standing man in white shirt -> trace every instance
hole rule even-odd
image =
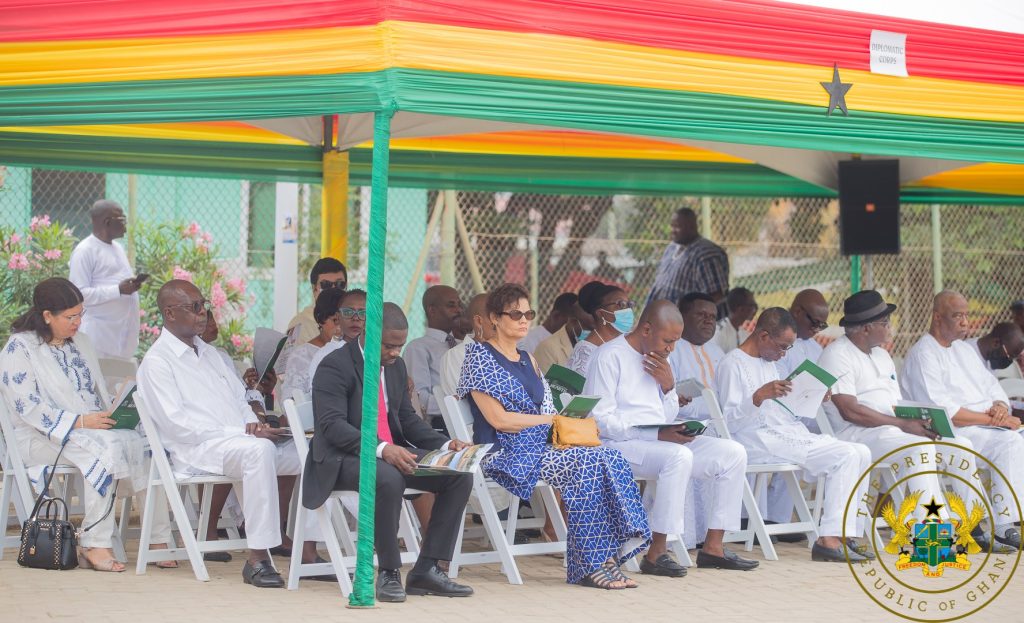
[[[437,430],[445,430],[440,408],[433,395],[433,387],[440,385],[441,361],[444,354],[458,342],[451,333],[454,322],[462,314],[463,308],[459,294],[454,288],[443,285],[435,285],[425,291],[422,301],[428,327],[424,335],[409,342],[406,346],[402,357],[405,362],[420,404],[424,407],[427,421]]]
[[[718,322],[715,340],[723,352],[727,353],[736,348],[749,336],[749,332],[746,328],[747,324],[754,319],[758,310],[758,305],[753,293],[746,288],[738,287],[730,290],[726,299],[728,314]]]
[[[646,307],[634,331],[620,336],[598,348],[591,361],[584,390],[584,394],[602,396],[593,413],[604,443],[620,452],[629,461],[636,477],[656,480],[657,485],[653,500],[645,500],[653,536],[651,547],[641,561],[642,573],[681,578],[687,571],[667,553],[667,534],[683,534],[686,493],[691,477],[706,483],[710,507],[704,544],[697,557],[697,566],[747,571],[758,566],[757,561],[747,560],[724,548],[723,539],[725,531],[739,529],[743,484],[747,463],[745,450],[738,443],[703,435],[688,436],[683,425],[654,428],[637,428],[644,425],[669,424],[676,420],[680,404],[668,358],[683,332],[683,319],[674,303],[656,300]]]
[[[857,488],[859,477],[871,467],[871,452],[866,446],[812,433],[797,417],[773,399],[790,394],[791,383],[780,378],[776,363],[791,348],[796,339],[796,322],[791,314],[782,308],[774,307],[762,312],[752,333],[738,348],[727,354],[721,363],[717,380],[723,415],[732,437],[747,449],[749,463],[756,464],[788,462],[797,464],[813,477],[824,476],[824,498],[818,539],[811,549],[811,560],[826,562],[861,562],[867,558],[859,552],[867,552],[851,539],[863,533],[863,520],[854,513],[844,513],[848,498],[862,499],[867,487],[867,479],[862,480]],[[787,517],[792,515],[792,502],[781,490],[778,495],[786,501]],[[843,543],[844,534],[851,540]]]
[[[716,329],[717,306],[711,296],[703,293],[694,292],[684,295],[677,304],[684,321],[682,337],[668,358],[676,382],[693,378],[709,389],[715,390],[716,378],[720,361],[725,355],[713,339]],[[710,416],[703,396],[698,396],[679,409],[679,417],[694,420],[707,420]]]
[[[797,329],[797,337],[791,349],[780,359],[776,363],[780,378],[785,379],[802,363],[808,359],[816,364],[824,348],[814,339],[817,334],[828,328],[829,306],[823,295],[818,290],[807,289],[798,293],[794,299],[789,311],[796,323]],[[814,432],[820,432],[814,429],[810,429]]]
[[[574,317],[573,308],[577,302],[578,298],[576,294],[569,292],[565,292],[556,297],[551,310],[544,322],[532,328],[518,345],[519,349],[524,350],[532,355],[537,346],[544,340],[548,338],[564,326],[569,319]]]
[[[282,543],[282,528],[279,509],[278,476],[297,476],[302,468],[290,441],[284,443],[274,430],[258,420],[246,400],[244,386],[212,347],[199,337],[206,328],[209,303],[194,285],[185,281],[173,280],[164,284],[156,299],[165,324],[162,333],[143,359],[137,377],[138,390],[151,410],[154,423],[170,456],[176,472],[195,474],[211,473],[227,475],[242,480],[241,502],[250,552],[242,572],[244,582],[258,587],[279,588],[284,586],[284,581],[273,565],[269,550]],[[314,541],[303,546],[303,562],[313,562],[317,559]],[[314,520],[307,527],[313,540],[320,531]]]
[[[89,212],[92,223],[92,234],[77,244],[71,255],[69,279],[80,289],[84,297],[85,312],[80,330],[89,336],[98,354],[102,357],[129,359],[134,357],[139,344],[140,312],[138,290],[149,275],[141,274],[136,277],[123,248],[116,240],[126,234],[126,218],[120,205],[113,201],[104,199],[94,203]]]
[[[321,291],[335,288],[343,290],[347,290],[347,268],[338,260],[331,257],[324,257],[317,260],[310,272],[310,281],[312,289],[312,300],[309,306],[300,311],[289,322],[286,333],[287,341],[278,359],[276,366],[279,374],[283,377],[287,375],[287,363],[292,350],[303,344],[307,343],[319,334],[320,328],[313,315],[314,306]]]
[[[987,370],[971,346],[963,341],[968,331],[968,301],[959,293],[946,290],[934,296],[932,320],[930,328],[907,353],[900,379],[901,390],[910,400],[933,403],[944,408],[952,420],[955,434],[969,439],[977,451],[987,458],[1006,478],[992,478],[992,499],[1010,500],[1014,497],[1007,485],[1018,491],[1024,491],[1024,438],[1014,432],[1020,428],[1020,421],[1011,414],[1008,397],[993,374]],[[995,517],[995,539],[1004,545],[1020,549],[1020,533],[1013,524],[1020,519],[1015,505],[1008,504],[1008,514]]]

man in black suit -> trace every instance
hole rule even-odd
[[[438,567],[437,561],[451,561],[472,484],[470,475],[438,476],[413,476],[417,459],[431,450],[442,448],[458,450],[468,446],[466,442],[448,439],[435,431],[416,414],[411,405],[406,367],[399,354],[407,339],[408,325],[404,313],[392,302],[383,305],[383,323],[381,352],[382,388],[377,404],[385,406],[387,428],[379,419],[377,456],[375,543],[379,564],[377,600],[387,602],[403,602],[407,593],[419,595],[468,596],[474,592],[471,588],[451,581]],[[303,503],[309,509],[320,508],[333,490],[358,491],[360,438],[364,365],[364,338],[360,337],[327,356],[320,364],[312,381],[315,430],[305,468]],[[408,487],[435,493],[436,498],[419,557],[403,589],[400,573],[401,562],[397,535],[404,490]]]

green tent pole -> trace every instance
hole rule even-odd
[[[390,128],[394,107],[389,107],[375,114],[374,127],[368,255],[367,314],[364,338],[364,362],[360,458],[358,535],[356,571],[349,603],[349,607],[373,607],[375,600],[373,559],[374,553],[374,520],[375,512],[377,428],[379,391],[385,246],[386,242]]]
[[[861,290],[862,279],[861,274],[861,255],[850,255],[851,279],[851,294],[855,294]]]

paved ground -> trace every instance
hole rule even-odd
[[[808,550],[798,545],[779,545],[780,560],[745,573],[692,569],[684,579],[637,578],[643,585],[635,591],[601,591],[565,585],[560,561],[546,556],[527,558],[522,563],[524,586],[509,586],[496,566],[464,567],[460,579],[476,589],[476,596],[460,600],[418,596],[403,604],[384,604],[374,610],[349,610],[334,584],[303,581],[298,591],[257,589],[241,584],[241,554],[231,563],[209,563],[211,582],[197,583],[187,563],[177,570],[151,569],[145,576],[136,576],[132,570],[119,575],[83,570],[60,572],[30,570],[17,567],[11,549],[0,563],[0,621],[7,623],[42,621],[166,622],[199,621],[237,622],[316,620],[373,621],[436,621],[445,616],[465,621],[483,615],[488,620],[579,621],[740,621],[828,623],[902,621],[873,604],[856,585],[844,564],[810,563]],[[1024,573],[1014,577],[1011,586],[972,620],[1018,622],[1024,607]],[[278,558],[277,564],[284,573],[288,561]]]

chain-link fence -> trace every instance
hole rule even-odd
[[[397,189],[390,190],[385,298],[408,307],[415,335],[423,323],[419,300],[428,284],[444,282],[455,286],[465,297],[509,280],[526,285],[543,317],[560,291],[574,291],[593,277],[622,285],[636,301],[644,301],[668,238],[672,212],[684,206],[698,213],[703,233],[729,251],[731,285],[751,288],[761,306],[788,306],[797,291],[811,286],[822,291],[830,303],[832,325],[841,317],[842,302],[850,290],[850,261],[838,254],[837,201],[821,198],[578,196]],[[47,215],[71,228],[78,239],[89,234],[88,208],[97,198],[108,197],[124,205],[134,229],[125,244],[133,254],[145,227],[166,223],[182,228],[187,244],[206,245],[229,295],[228,281],[241,280],[246,285],[237,310],[245,330],[273,324],[275,189],[273,183],[15,168],[5,168],[0,186],[0,226],[28,232],[32,218]],[[941,266],[944,286],[962,291],[971,300],[974,324],[980,330],[1006,317],[1007,305],[1024,294],[1024,242],[1018,234],[1021,206],[901,206],[902,253],[897,256],[877,256],[865,262],[863,279],[900,307],[894,319],[895,352],[901,355],[928,325],[936,265]],[[309,304],[308,272],[320,252],[320,186],[299,184],[298,308]],[[369,189],[353,188],[350,193],[346,263],[353,286],[364,286]],[[941,250],[934,246],[934,227],[939,226]]]

